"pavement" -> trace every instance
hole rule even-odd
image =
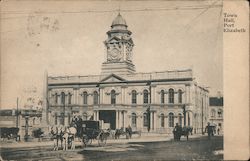
[[[136,136],[135,136],[130,139],[126,139],[125,137],[121,137],[120,139],[108,139],[107,141],[107,145],[114,144],[125,144],[129,143],[148,142],[158,142],[174,140],[172,135],[162,134],[147,134],[145,135],[140,136],[142,137]],[[13,140],[9,140],[11,141],[1,141],[0,144],[0,148],[16,148],[27,147],[48,146],[52,146],[53,148],[53,141],[40,141],[40,142],[36,140],[37,141],[25,142],[23,141],[17,142]],[[194,135],[189,135],[189,138],[195,138],[204,137],[207,135],[196,134]],[[76,138],[75,145],[78,146],[82,145],[82,142],[77,139]],[[97,140],[93,140],[91,145],[98,145],[98,144]],[[182,137],[181,140],[186,140],[186,137]]]

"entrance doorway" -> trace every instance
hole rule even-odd
[[[115,128],[116,130],[116,111],[114,110],[100,110],[99,113],[99,120],[103,120],[105,124],[106,123],[110,123],[110,128],[114,130]]]

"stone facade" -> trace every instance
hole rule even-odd
[[[127,30],[127,24],[120,14],[119,14],[112,23],[111,30],[107,32],[108,38],[104,43],[107,49],[106,60],[103,64],[101,75],[74,76],[58,77],[48,76],[48,89],[47,96],[48,100],[47,113],[48,120],[50,124],[61,124],[68,125],[75,114],[83,119],[101,120],[111,128],[114,129],[130,126],[135,130],[141,130],[144,132],[171,133],[175,123],[193,127],[195,133],[200,133],[207,123],[208,117],[208,90],[198,86],[194,79],[193,74],[191,69],[183,70],[167,71],[147,73],[136,73],[132,59],[133,55],[132,51],[134,44],[131,37],[131,32]]]
[[[224,128],[222,127],[224,126],[223,123],[223,97],[210,97],[209,100],[209,122],[217,127],[216,128],[216,129],[220,128],[220,133],[223,133]]]

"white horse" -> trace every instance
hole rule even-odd
[[[63,146],[63,150],[68,150],[68,146],[70,143],[70,149],[73,150],[75,149],[75,145],[74,141],[75,137],[77,131],[75,127],[65,127],[64,133],[63,136],[64,143]]]

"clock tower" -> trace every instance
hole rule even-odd
[[[134,44],[132,39],[131,36],[132,32],[127,29],[127,25],[125,20],[123,18],[119,13],[112,23],[111,28],[112,29],[107,32],[108,38],[104,42],[106,49],[106,59],[104,63],[102,65],[102,74],[113,74],[111,73],[118,74],[130,74],[135,73],[135,67],[132,61],[133,52],[132,54],[132,52]]]

